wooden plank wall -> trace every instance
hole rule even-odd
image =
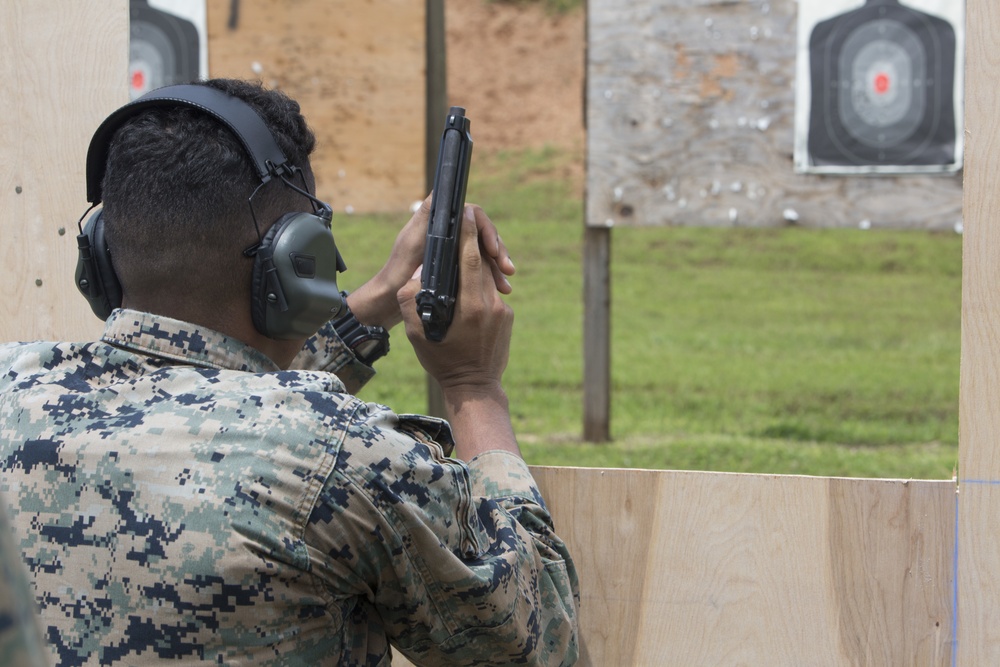
[[[958,568],[958,664],[971,666],[1000,664],[1000,515],[1000,412],[1000,204],[1000,154],[996,145],[1000,140],[997,112],[1000,107],[1000,7],[995,0],[967,0],[968,51],[967,56],[966,145],[964,207],[966,224],[963,239],[963,288],[960,428]]]
[[[587,225],[781,226],[795,216],[795,224],[812,227],[858,227],[865,219],[873,226],[953,229],[961,219],[961,176],[854,177],[805,175],[793,173],[793,132],[795,109],[796,0],[589,0],[587,123],[588,164],[586,218]]]

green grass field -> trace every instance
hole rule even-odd
[[[582,443],[582,201],[564,174],[568,155],[544,150],[476,157],[468,200],[482,204],[497,224],[518,268],[509,302],[517,313],[511,357],[505,381],[524,454],[530,464],[682,469],[868,477],[951,478],[957,461],[961,264],[961,237],[954,233],[872,230],[653,228],[618,228],[612,236],[612,444]],[[407,213],[396,216],[337,216],[334,232],[351,268],[342,281],[350,289],[372,273],[383,260]],[[379,374],[361,396],[409,413],[426,411],[426,379],[399,328],[394,331],[392,355],[378,363]]]

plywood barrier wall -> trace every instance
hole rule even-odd
[[[102,2],[103,11],[95,11],[93,3],[71,3],[46,0],[31,2],[19,0],[0,2],[0,118],[0,239],[0,268],[5,295],[0,301],[0,340],[27,340],[57,336],[88,340],[99,334],[102,326],[72,284],[77,253],[76,223],[86,209],[85,160],[91,134],[109,112],[128,101],[128,1]]]
[[[969,0],[969,96],[965,202],[966,240],[963,317],[961,494],[957,505],[952,481],[859,480],[690,472],[533,468],[558,525],[576,555],[582,590],[581,627],[584,665],[1000,665],[1000,506],[997,406],[1000,402],[1000,233],[994,212],[1000,210],[1000,156],[993,117],[1000,104],[1000,7],[991,0]],[[0,339],[94,337],[99,327],[70,282],[75,253],[73,225],[83,211],[83,161],[91,129],[126,97],[127,2],[102,3],[102,11],[60,0],[9,0],[0,4],[0,65],[5,89],[0,101],[5,121],[0,127],[2,270],[6,292],[0,317]]]

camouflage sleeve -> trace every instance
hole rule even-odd
[[[332,320],[326,323],[318,332],[308,339],[291,364],[288,370],[309,370],[330,372],[336,374],[344,384],[349,393],[356,394],[375,374],[375,370],[359,361],[354,354],[342,341],[334,329]]]
[[[494,450],[479,455],[469,462],[473,495],[493,498],[520,524],[527,529],[535,543],[535,547],[544,558],[554,563],[565,563],[567,579],[576,607],[579,600],[577,575],[565,543],[555,532],[551,516],[524,460],[518,456],[506,451]]]
[[[577,656],[577,580],[565,546],[552,529],[551,519],[523,461],[501,453],[487,453],[467,464],[447,457],[425,428],[378,406],[368,406],[347,436],[331,479],[327,483],[308,524],[315,573],[325,583],[330,600],[364,600],[345,620],[356,618],[359,632],[373,618],[381,619],[381,632],[414,663],[441,665],[488,665],[493,664],[570,665]],[[375,636],[362,641],[369,658],[387,649]]]
[[[28,583],[26,571],[20,552],[16,547],[12,538],[11,527],[7,520],[4,504],[0,502],[0,665],[16,665],[22,667],[43,667],[49,664],[44,651],[44,643],[37,623],[33,595]]]

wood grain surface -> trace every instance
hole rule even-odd
[[[997,123],[997,111],[1000,107],[1000,6],[993,0],[967,0],[968,27],[965,178],[964,205],[966,223],[963,241],[963,288],[960,411],[960,476],[958,554],[958,664],[967,666],[1000,665],[1000,576],[1000,452],[998,448],[1000,436],[1000,243],[1000,127]]]
[[[0,197],[4,298],[0,300],[0,340],[31,340],[41,338],[91,339],[99,335],[102,325],[75,288],[73,276],[77,254],[77,221],[86,209],[85,158],[91,135],[107,114],[128,101],[128,3],[124,0],[103,3],[100,12],[87,3],[69,3],[56,0],[39,0],[30,2],[8,1],[0,3],[0,78],[3,82],[0,106]]]

